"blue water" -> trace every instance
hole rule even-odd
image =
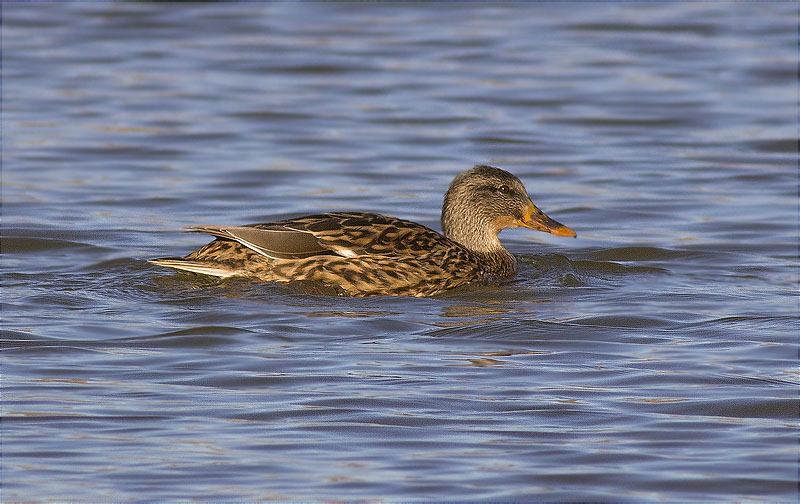
[[[193,4],[76,2],[43,4],[5,3],[2,9],[2,304],[0,498],[3,502],[246,501],[432,501],[795,502],[798,496],[798,205],[797,2],[411,4],[286,2]],[[381,297],[364,299],[309,294],[291,287],[180,274],[148,264],[148,258],[183,255],[208,242],[205,236],[180,232],[182,225],[255,223],[328,210],[364,210],[396,215],[437,228],[442,195],[455,175],[479,162],[497,165],[520,176],[540,209],[579,233],[575,240],[522,230],[505,231],[500,237],[521,263],[515,281],[422,299]]]

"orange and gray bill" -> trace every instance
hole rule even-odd
[[[539,209],[530,201],[523,218],[517,221],[518,225],[524,227],[553,234],[559,236],[576,237],[575,231],[568,227],[552,219]]]

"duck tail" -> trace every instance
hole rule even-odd
[[[236,275],[237,271],[231,268],[218,263],[201,262],[182,258],[161,258],[149,260],[147,262],[160,266],[169,267],[174,269],[186,271],[213,276],[224,278]]]

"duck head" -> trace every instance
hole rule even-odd
[[[444,235],[477,252],[490,253],[502,247],[496,235],[505,228],[524,227],[561,236],[576,237],[576,232],[552,219],[534,205],[521,181],[514,175],[501,169],[485,165],[478,165],[455,177],[445,195],[442,210],[441,222]]]

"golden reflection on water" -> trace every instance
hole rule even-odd
[[[505,361],[495,359],[487,358],[476,358],[472,359],[467,359],[472,366],[481,367],[485,367],[497,365],[505,363]]]
[[[396,316],[402,313],[379,310],[374,311],[366,310],[318,310],[316,311],[310,311],[302,312],[305,316],[314,318],[319,317],[331,317],[356,318],[366,318],[378,316]]]
[[[502,320],[507,318],[506,315],[518,313],[524,313],[529,314],[530,310],[526,302],[526,307],[518,306],[498,305],[490,306],[483,304],[453,304],[448,306],[441,311],[442,317],[456,318],[460,318],[464,320],[443,321],[435,324],[436,326],[445,328],[450,327],[457,327],[474,325],[476,322],[475,317],[481,317],[479,322],[489,322]],[[549,302],[549,300],[544,299],[529,301],[534,303]]]
[[[479,354],[481,357],[470,358],[464,359],[469,363],[464,365],[479,367],[487,367],[505,364],[509,361],[505,360],[492,358],[493,357],[509,357],[519,355],[541,355],[550,353],[551,352],[537,351],[497,351],[495,352],[488,352]]]

